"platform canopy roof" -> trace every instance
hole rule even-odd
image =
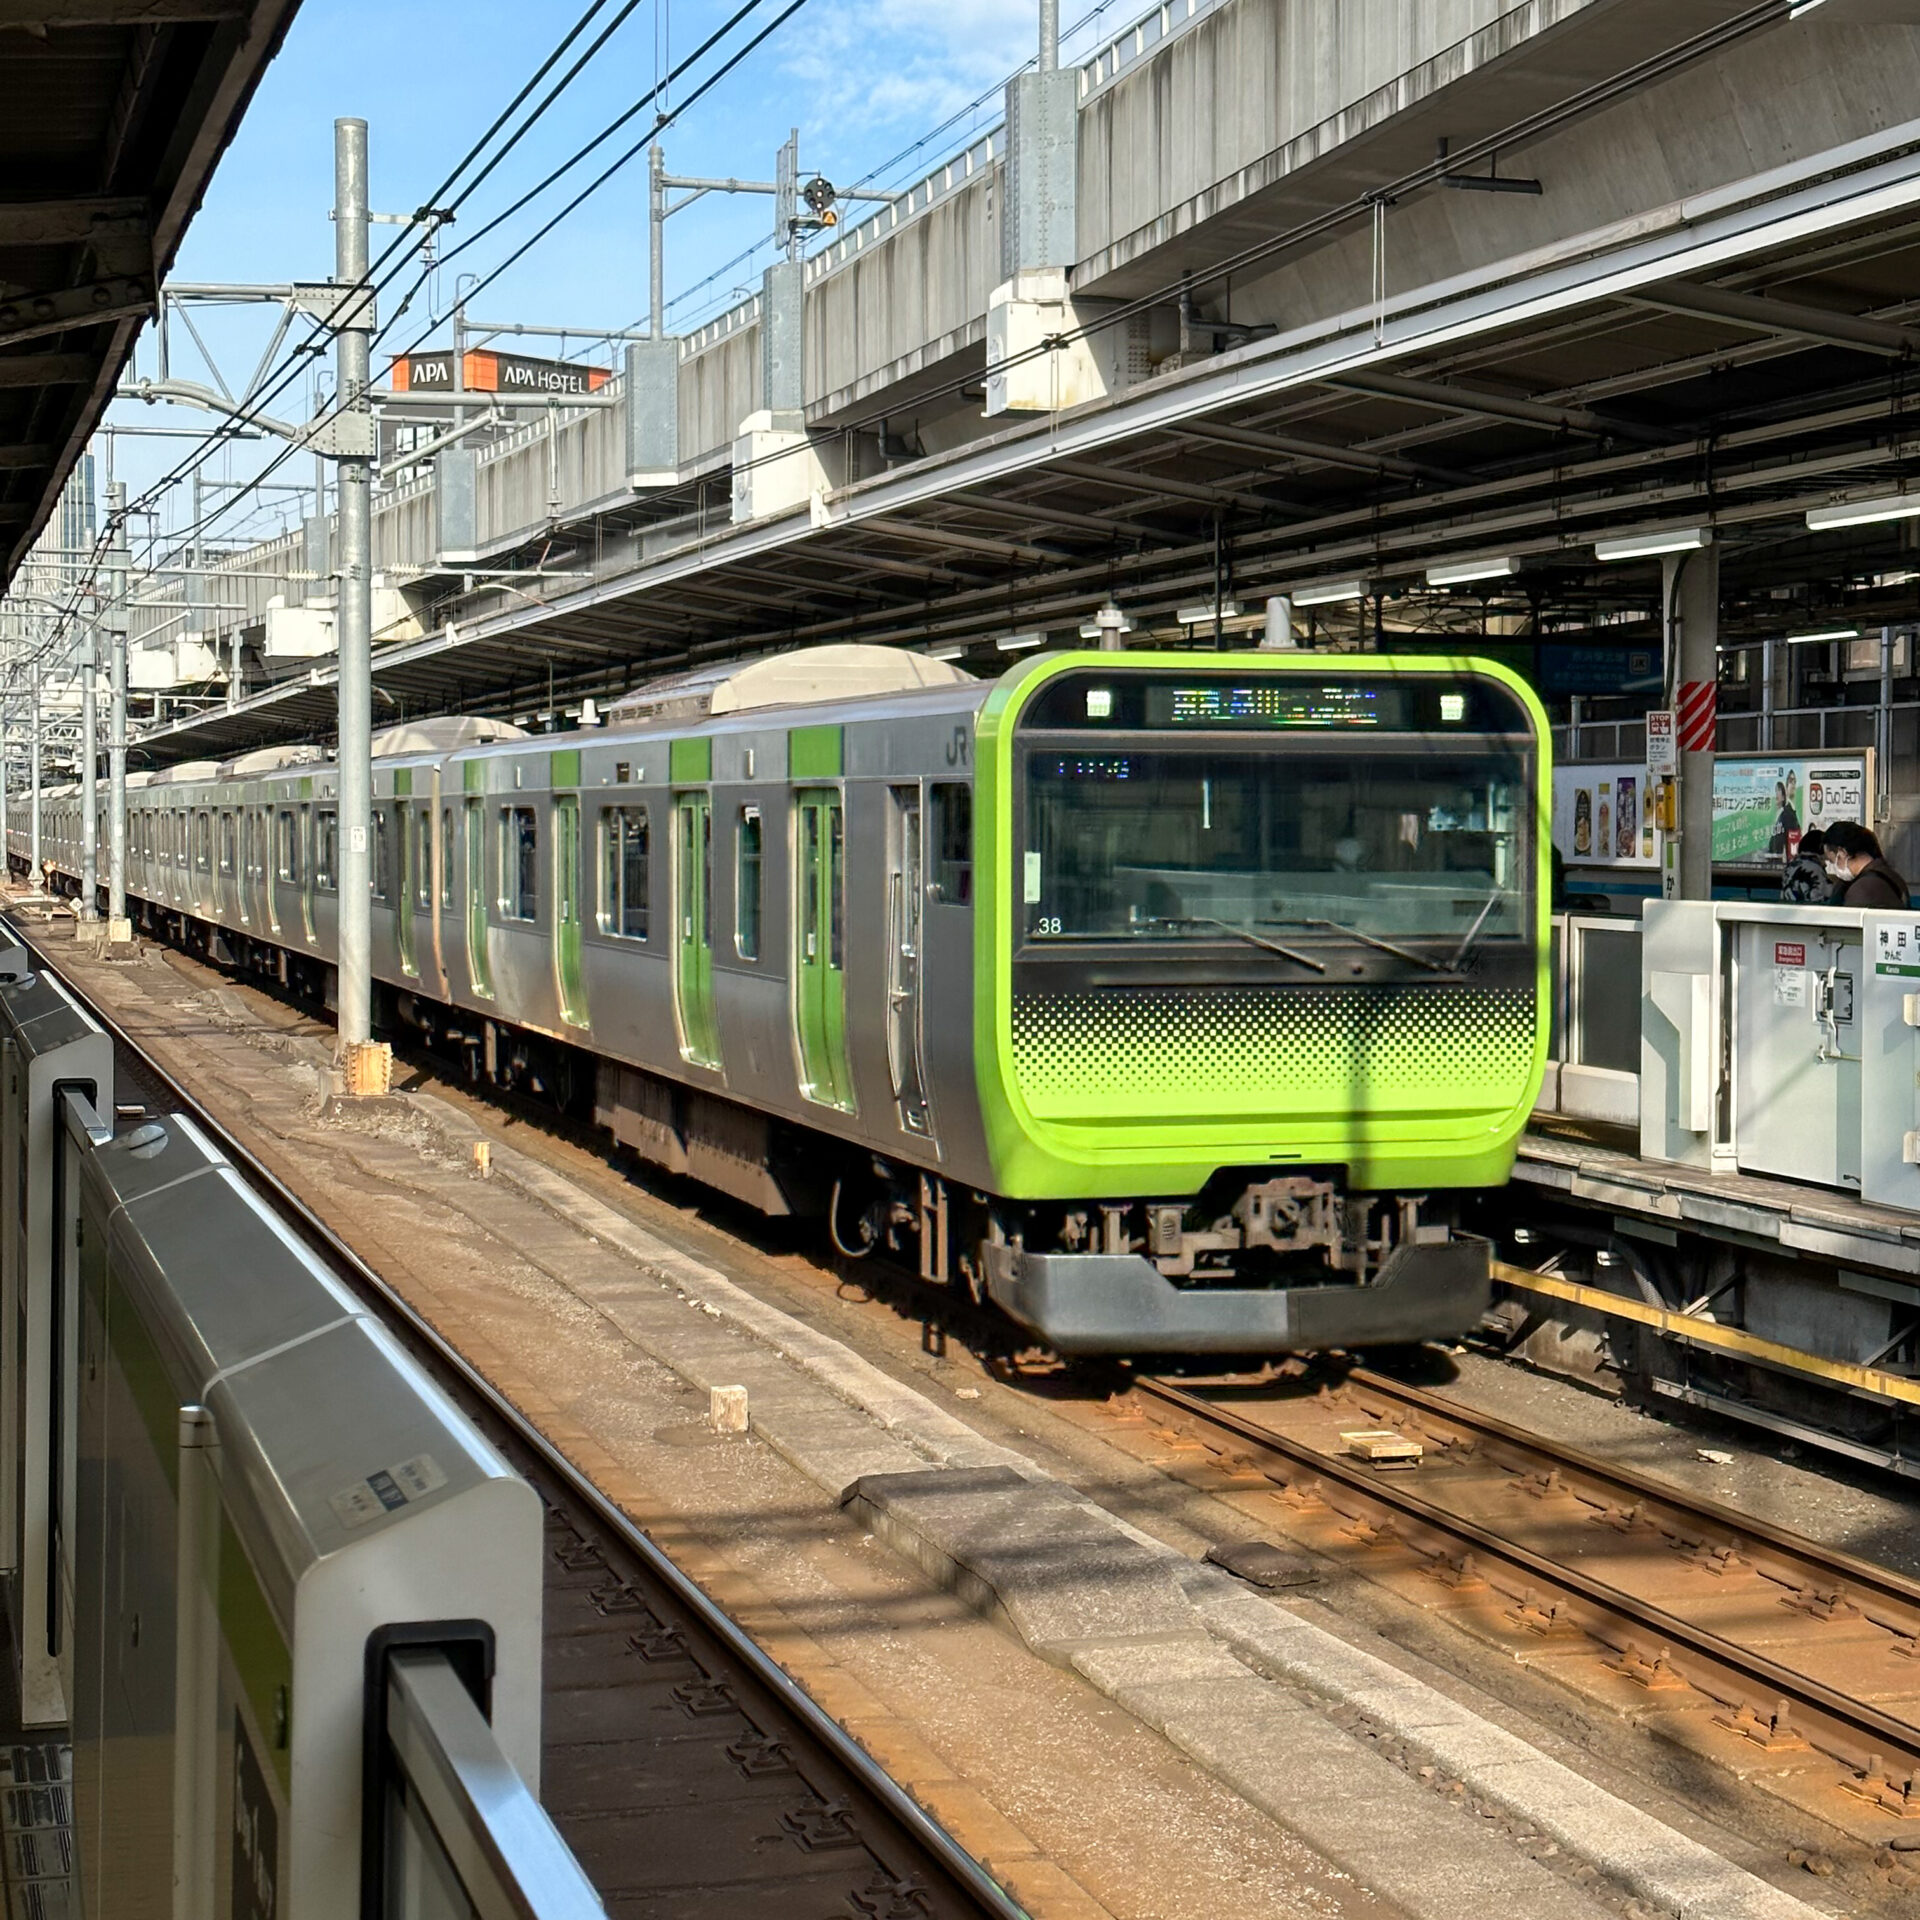
[[[298,0],[0,0],[0,586],[4,586],[46,523],[67,477],[98,422],[220,156],[297,9]]]

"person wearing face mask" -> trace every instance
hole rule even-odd
[[[1905,909],[1910,905],[1907,883],[1886,859],[1875,834],[1858,822],[1841,822],[1829,828],[1826,834],[1826,864],[1836,883],[1829,904],[1854,908],[1884,908]]]

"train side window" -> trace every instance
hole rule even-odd
[[[933,820],[933,879],[936,898],[949,905],[971,905],[973,856],[972,793],[969,784],[941,782],[931,785]]]
[[[337,810],[321,810],[316,813],[315,836],[315,886],[323,890],[333,890],[337,884],[338,829]]]
[[[442,810],[440,828],[442,867],[441,907],[450,910],[454,903],[454,834],[452,809],[448,807]]]
[[[650,826],[648,808],[639,806],[604,809],[600,821],[601,881],[597,920],[601,933],[636,940],[647,940],[650,898]]]
[[[537,820],[532,807],[501,808],[501,909],[504,917],[530,922],[537,918],[538,875],[537,870]]]
[[[392,891],[392,848],[387,810],[376,806],[370,812],[373,834],[372,861],[372,894],[375,899],[388,900]]]
[[[222,874],[231,876],[235,870],[235,829],[234,816],[229,812],[223,812],[220,817],[219,850],[219,870]]]
[[[283,881],[298,885],[301,879],[300,838],[296,817],[291,809],[282,809],[276,815],[276,843],[275,856],[277,877]]]
[[[758,960],[760,953],[763,895],[763,819],[759,807],[742,807],[736,833],[735,901],[736,905],[735,946],[741,959]]]
[[[212,834],[211,817],[206,811],[199,811],[193,817],[193,864],[198,871],[212,871]]]

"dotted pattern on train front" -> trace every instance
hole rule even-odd
[[[1035,1111],[1059,1117],[1243,1114],[1447,1113],[1509,1104],[1522,1092],[1532,1064],[1537,1006],[1531,989],[1279,987],[1122,988],[1015,995],[1011,1023],[1013,1058],[1021,1088]]]

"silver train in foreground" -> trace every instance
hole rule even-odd
[[[1488,1300],[1487,1247],[1447,1227],[1453,1193],[1503,1182],[1540,1078],[1543,720],[1523,685],[1482,662],[1285,655],[1046,654],[986,682],[904,650],[819,648],[653,685],[615,709],[607,728],[536,738],[470,718],[397,727],[375,743],[372,962],[386,1017],[467,1058],[472,1074],[586,1109],[639,1154],[774,1213],[821,1213],[843,1253],[893,1246],[930,1280],[965,1285],[1069,1353],[1275,1352],[1456,1335]],[[337,773],[320,749],[279,749],[129,779],[128,893],[146,927],[323,1000],[332,993],[338,875]],[[80,804],[68,788],[46,798],[44,855],[55,885],[78,886]],[[8,850],[22,870],[29,852],[16,810]]]

